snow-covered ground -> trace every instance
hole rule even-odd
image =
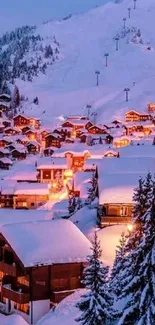
[[[37,95],[41,106],[36,108],[36,112],[42,115],[43,122],[50,124],[51,118],[72,113],[78,113],[87,111],[85,107],[88,103],[92,105],[92,110],[97,112],[97,119],[101,122],[110,121],[114,118],[121,118],[127,110],[132,108],[145,111],[147,103],[155,99],[154,91],[155,67],[155,44],[153,23],[155,14],[155,4],[154,0],[145,0],[137,1],[137,10],[133,9],[133,0],[125,0],[121,3],[117,4],[110,2],[101,7],[92,10],[88,12],[61,22],[50,22],[38,27],[36,33],[50,40],[55,35],[60,44],[61,52],[64,58],[53,66],[48,68],[46,75],[41,75],[31,83],[27,83],[19,81],[21,92],[27,95],[31,101]],[[125,98],[124,87],[130,87],[129,102],[125,102]],[[133,27],[136,30],[140,29],[141,37],[136,37],[136,44],[132,40],[135,35],[135,31],[132,31]],[[119,50],[116,52],[116,42],[114,38],[118,33],[121,37],[119,43]],[[99,87],[96,87],[96,70],[100,70],[99,83]],[[108,62],[108,67],[105,67],[105,53],[109,53]],[[123,18],[126,18],[126,30],[123,29]],[[131,19],[128,18],[128,8],[131,7]],[[152,50],[147,50],[149,45]]]

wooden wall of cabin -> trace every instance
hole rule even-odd
[[[47,202],[49,198],[49,195],[35,195],[31,194],[33,195],[18,195],[14,196],[14,208],[17,209],[34,209],[40,205],[41,205]]]
[[[32,269],[32,283],[30,280],[30,287],[32,284],[32,300],[35,301],[50,298],[52,297],[53,292],[57,292],[66,290],[73,290],[82,287],[81,281],[84,267],[82,263],[75,263],[73,264],[60,264],[49,266],[44,266]]]

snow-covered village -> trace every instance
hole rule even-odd
[[[34,25],[27,17],[27,24],[21,26],[22,12],[17,10],[16,26],[8,15],[11,8],[1,4],[0,23],[0,325],[155,325],[155,81],[155,34],[154,30],[155,8],[155,0],[94,0],[86,6],[79,1],[77,13],[66,0],[67,10],[56,6],[57,14],[38,21],[40,5],[30,3],[32,11],[36,5],[36,17],[33,16]],[[14,7],[20,4],[15,0]]]

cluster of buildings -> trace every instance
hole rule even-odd
[[[39,119],[18,113],[11,121],[3,114],[7,109],[8,103],[5,108],[5,100],[0,108],[1,113],[0,122],[0,240],[0,309],[4,313],[18,312],[31,324],[35,323],[55,304],[81,286],[82,273],[87,261],[87,256],[90,251],[90,242],[71,221],[65,219],[70,217],[69,206],[70,197],[82,201],[81,206],[88,204],[88,197],[92,188],[92,180],[95,180],[96,187],[93,189],[97,204],[96,215],[98,215],[101,227],[113,224],[128,223],[131,217],[133,205],[133,192],[137,186],[139,177],[155,172],[155,122],[154,118],[155,104],[149,104],[147,113],[142,114],[133,110],[126,113],[123,120],[115,120],[105,125],[94,124],[87,116],[69,116],[57,127],[52,129],[44,128]]]

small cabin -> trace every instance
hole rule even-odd
[[[105,159],[106,157],[110,158],[108,157],[113,158],[119,158],[120,156],[118,151],[115,151],[110,149],[108,150],[104,153],[104,155]]]
[[[62,125],[63,128],[67,127],[68,129],[68,127],[72,128],[72,132],[75,132],[80,129],[84,129],[83,128],[87,130],[93,125],[89,120],[66,120]]]
[[[22,128],[22,134],[24,134],[32,128],[30,126],[26,126]]]
[[[12,158],[15,160],[22,160],[26,159],[27,153],[25,148],[25,150],[23,149],[19,150],[21,149],[13,149],[11,153],[12,154]]]
[[[151,113],[149,114],[154,113],[155,113],[155,103],[150,103],[147,105],[148,109],[148,113]]]
[[[0,112],[4,112],[2,111],[7,112],[8,112],[9,108],[10,108],[10,104],[11,98],[9,95],[5,94],[1,94],[0,97]]]
[[[13,163],[12,162],[9,158],[3,157],[5,158],[0,158],[0,169],[4,169],[8,170],[10,167],[10,165],[11,167]]]
[[[107,133],[104,129],[99,126],[95,125],[93,125],[88,129],[88,133],[93,134],[107,134]]]
[[[1,94],[0,97],[0,102],[10,103],[9,102],[11,101],[11,97],[7,94]]]
[[[22,128],[26,126],[30,126],[29,118],[21,114],[16,115],[13,119],[14,125],[16,127],[18,127]]]
[[[61,147],[61,143],[62,139],[60,135],[56,133],[54,133],[47,135],[45,138],[45,148],[51,147],[55,147],[59,148]]]
[[[149,115],[145,113],[140,113],[133,110],[130,111],[125,114],[125,121],[128,122],[136,122],[149,120]]]
[[[54,151],[55,148],[51,147],[44,149],[44,155],[45,157],[49,157],[53,155]]]
[[[116,147],[122,147],[130,145],[131,141],[131,139],[130,138],[126,136],[121,136],[123,137],[118,137],[113,139],[113,146]]]
[[[40,144],[39,143],[35,141],[31,141],[30,143],[29,141],[27,145],[26,145],[28,153],[31,154],[38,154],[40,151]]]
[[[60,188],[63,186],[64,178],[64,174],[67,169],[68,171],[68,168],[67,159],[58,157],[59,158],[54,157],[54,158],[47,157],[45,158],[41,158],[37,165],[38,177],[37,177],[39,182],[44,183],[51,183],[52,187],[53,186],[53,184],[55,189]]]
[[[10,155],[10,151],[9,150],[5,148],[1,148],[0,151],[0,158],[8,158]]]
[[[5,128],[11,127],[11,121],[7,120],[3,120],[3,122],[2,122]]]
[[[16,187],[14,191],[14,195],[13,199],[14,203],[14,209],[36,209],[42,205],[44,205],[49,199],[49,189],[48,184],[35,183],[31,183],[21,182]]]
[[[21,133],[21,130],[19,128],[13,127],[7,127],[6,129],[5,127],[4,133],[5,131],[5,135],[9,136],[10,135],[16,135]]]
[[[25,132],[25,135],[30,141],[37,140],[37,134],[36,130],[29,129],[29,130]]]

